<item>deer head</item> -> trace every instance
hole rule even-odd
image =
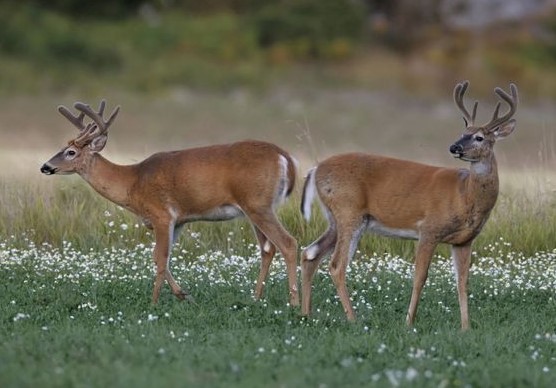
[[[41,172],[48,175],[57,174],[70,174],[78,172],[92,154],[99,152],[103,149],[106,143],[108,134],[108,130],[119,112],[120,106],[116,107],[106,122],[103,117],[106,101],[102,100],[98,111],[96,112],[88,105],[77,101],[74,106],[80,113],[77,115],[73,115],[70,110],[63,106],[58,107],[59,112],[71,122],[79,130],[79,134],[67,143],[69,144],[56,154],[41,167]],[[93,121],[86,124],[84,122],[85,116],[89,117]]]
[[[518,101],[518,94],[516,86],[510,83],[511,96],[499,87],[494,90],[497,95],[509,105],[509,109],[507,113],[500,117],[498,117],[501,104],[500,100],[497,104],[492,119],[487,123],[477,127],[474,122],[476,117],[478,102],[474,102],[471,115],[466,108],[463,101],[463,97],[470,83],[466,81],[456,85],[454,91],[454,99],[456,104],[462,113],[466,128],[461,138],[448,148],[454,157],[465,161],[474,162],[478,162],[486,160],[493,155],[493,147],[497,139],[504,138],[512,133],[515,128],[515,120],[510,118],[516,113]]]

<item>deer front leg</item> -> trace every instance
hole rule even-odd
[[[432,257],[438,242],[428,241],[422,237],[418,243],[416,248],[414,276],[412,293],[407,316],[406,321],[407,325],[410,326],[414,323],[422,289],[426,281],[428,275],[428,271]]]
[[[170,271],[169,265],[170,251],[173,242],[174,228],[173,222],[164,224],[154,225],[155,245],[153,256],[156,267],[156,275],[154,284],[152,300],[155,305],[158,301],[161,289],[165,279],[169,284],[173,293],[179,300],[190,299],[187,293],[182,290],[173,277]]]
[[[456,278],[461,320],[461,329],[464,331],[470,329],[468,313],[468,301],[467,290],[468,278],[471,261],[471,243],[460,246],[452,246],[452,257],[456,274]]]

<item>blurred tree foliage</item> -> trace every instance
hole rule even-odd
[[[253,17],[258,37],[258,42],[261,47],[282,51],[282,55],[303,59],[310,58],[341,58],[350,54],[353,49],[354,42],[358,41],[362,35],[365,13],[361,5],[350,0],[287,0],[276,2],[269,2],[258,10]]]
[[[168,39],[157,39],[170,33],[175,44],[177,34],[160,25],[160,15],[165,14],[181,15],[184,19],[222,14],[235,15],[244,30],[244,36],[253,36],[255,44],[268,52],[267,57],[273,62],[288,62],[292,60],[321,59],[344,59],[353,53],[362,34],[365,17],[365,11],[359,2],[350,0],[293,0],[271,1],[249,0],[209,0],[205,1],[185,0],[158,0],[147,3],[142,0],[116,0],[108,2],[84,2],[80,0],[33,0],[28,2],[10,1],[0,2],[0,51],[6,54],[43,62],[62,61],[66,64],[77,63],[98,69],[118,67],[122,59],[112,45],[99,46],[96,39],[88,38],[91,32],[85,27],[89,23],[108,23],[116,19],[118,23],[133,19],[146,21],[152,28],[139,32],[145,39],[146,50],[159,43],[166,48]],[[208,23],[206,34],[197,34],[202,41],[211,41],[222,50],[231,50],[228,40],[218,32],[212,33],[213,24]],[[78,29],[76,23],[85,23]],[[251,41],[239,45],[250,45]]]
[[[361,38],[366,11],[359,0],[282,0],[278,1],[248,0],[157,0],[149,2],[142,0],[113,0],[109,2],[85,2],[81,0],[33,0],[28,3],[37,12],[42,9],[62,14],[79,19],[89,19],[124,18],[136,16],[141,9],[150,9],[158,12],[171,10],[181,12],[185,15],[204,15],[214,13],[231,12],[245,18],[250,24],[249,28],[254,28],[260,47],[270,50],[270,59],[281,59],[344,58],[352,53],[357,42]],[[55,43],[64,46],[79,46],[78,42],[67,41]],[[366,0],[370,3],[378,0]]]
[[[32,89],[43,83],[47,87],[64,87],[70,78],[79,86],[89,81],[91,69],[98,75],[112,77],[119,84],[148,90],[183,84],[196,87],[230,87],[252,83],[256,85],[271,77],[273,67],[278,73],[288,66],[267,66],[273,64],[313,63],[351,59],[352,71],[371,74],[366,64],[355,65],[358,59],[364,60],[370,56],[353,54],[368,52],[394,52],[394,56],[415,64],[411,69],[424,77],[454,78],[453,74],[471,69],[487,74],[501,74],[505,77],[536,77],[538,69],[556,64],[556,13],[545,13],[543,17],[518,20],[479,29],[457,28],[450,24],[443,6],[450,1],[465,5],[478,3],[482,0],[160,0],[115,0],[100,2],[77,0],[0,0],[0,91],[15,89]],[[473,21],[462,7],[453,12],[462,12],[467,22]],[[514,3],[527,0],[510,0]]]
[[[27,3],[35,7],[49,10],[80,18],[122,18],[136,13],[139,6],[146,2],[143,0],[115,0],[98,2],[94,1],[68,0],[32,0]]]
[[[37,61],[43,65],[63,63],[67,65],[75,64],[100,70],[119,66],[120,59],[115,49],[108,45],[100,45],[91,40],[87,28],[75,28],[75,22],[60,14],[44,11],[31,5],[21,6],[12,4],[8,6],[4,5],[0,14],[0,51],[5,54]],[[63,0],[57,0],[63,4]]]

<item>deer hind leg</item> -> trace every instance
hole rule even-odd
[[[325,256],[331,252],[336,242],[336,231],[334,223],[331,222],[328,229],[314,242],[304,250],[301,256],[302,291],[302,315],[309,316],[311,311],[311,302],[312,282],[315,273],[320,264]]]
[[[338,222],[337,241],[335,248],[330,261],[329,270],[348,321],[355,321],[355,313],[352,306],[346,284],[346,270],[354,254],[362,234],[366,227],[366,223],[357,217],[350,217],[350,221],[345,223]]]
[[[432,242],[421,238],[417,244],[415,259],[415,264],[412,294],[406,319],[407,326],[411,326],[414,323],[422,289],[426,281],[428,275],[428,271],[434,251],[437,245],[437,242]]]
[[[272,210],[256,211],[251,211],[248,209],[244,209],[246,215],[257,229],[281,252],[285,259],[289,285],[290,303],[293,306],[299,306],[299,295],[297,283],[297,242],[282,226]]]
[[[468,305],[467,288],[469,271],[471,263],[470,256],[471,258],[471,242],[470,244],[459,246],[452,246],[452,257],[455,269],[459,303],[461,320],[461,329],[465,331],[469,329]]]
[[[173,241],[175,228],[173,223],[164,223],[166,224],[154,225],[154,232],[156,241],[154,251],[154,260],[156,267],[156,275],[154,284],[152,300],[155,305],[158,301],[160,292],[165,279],[169,284],[173,293],[179,300],[190,299],[187,293],[182,290],[175,280],[170,271],[169,264],[170,252]]]
[[[257,300],[261,298],[262,296],[266,280],[268,276],[269,270],[271,263],[276,251],[276,247],[264,234],[258,227],[254,226],[253,228],[259,244],[261,252],[261,266],[259,276],[257,280],[255,291],[255,299]]]

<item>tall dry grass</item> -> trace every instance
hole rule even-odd
[[[137,162],[153,152],[251,138],[268,140],[288,149],[300,162],[300,177],[316,162],[333,153],[356,150],[383,154],[440,165],[465,167],[464,163],[452,159],[446,148],[460,136],[463,125],[447,91],[447,98],[420,97],[390,90],[335,89],[305,90],[285,88],[262,94],[241,90],[230,94],[196,93],[178,89],[156,97],[114,93],[109,95],[109,109],[116,104],[122,105],[122,112],[111,129],[109,142],[103,154],[113,161],[125,164]],[[4,100],[0,105],[0,164],[4,166],[0,173],[0,234],[3,238],[29,236],[37,243],[47,241],[56,245],[66,240],[86,248],[108,245],[126,245],[133,241],[151,241],[152,237],[134,216],[114,206],[98,196],[78,177],[44,176],[39,173],[39,166],[75,135],[75,129],[54,110],[57,104],[71,105],[76,99],[96,103],[98,96],[37,95]],[[477,243],[477,248],[501,237],[510,242],[516,250],[531,252],[554,249],[556,204],[554,166],[556,162],[555,139],[551,129],[556,121],[556,114],[549,104],[528,102],[524,96],[517,113],[518,127],[511,137],[496,145],[502,191],[498,203]],[[237,241],[253,241],[252,232],[244,221],[230,223],[189,225],[189,231],[203,230],[207,245],[226,248],[230,243],[230,234]],[[302,220],[298,210],[298,194],[279,212],[288,228],[304,245],[316,238],[325,228],[325,221],[319,216],[308,225]],[[371,252],[392,252],[411,257],[413,242],[367,236],[362,241],[360,249]],[[486,120],[494,102],[494,97],[482,99],[478,115]],[[110,222],[122,226],[119,230],[109,226]],[[189,244],[186,236],[180,240],[180,244]]]

